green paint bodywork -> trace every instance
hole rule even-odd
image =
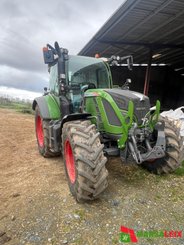
[[[84,96],[85,100],[85,105],[84,110],[89,113],[91,113],[93,117],[92,122],[96,124],[100,132],[104,132],[109,134],[116,135],[120,136],[120,137],[117,142],[119,148],[124,148],[128,137],[128,134],[129,130],[132,126],[133,122],[135,122],[134,109],[134,105],[132,101],[129,101],[128,110],[129,111],[124,111],[119,109],[119,108],[112,97],[106,92],[102,89],[91,89],[87,91],[86,92]],[[121,126],[112,125],[109,123],[105,109],[103,105],[102,99],[103,99],[107,100],[110,104],[120,122],[121,122]],[[160,103],[158,100],[156,104],[156,109],[154,113],[151,115],[149,115],[149,119],[148,126],[149,126],[151,130],[153,130],[155,125],[157,122],[159,117],[160,107]],[[98,119],[99,115],[100,113],[101,120],[101,124]],[[144,125],[139,125],[139,127],[144,127]]]
[[[54,95],[50,94],[49,94],[45,96],[44,97],[44,98],[47,104],[49,112],[50,118],[54,119],[54,120],[62,118],[61,117],[61,115],[59,105]]]
[[[154,113],[149,117],[151,117],[150,120],[150,125],[151,129],[154,129],[155,126],[158,121],[160,113],[160,102],[158,99],[156,102],[156,109]]]
[[[89,89],[84,94],[84,108],[83,112],[87,112],[92,115],[91,120],[97,127],[100,132],[116,136],[117,140],[118,147],[122,149],[125,147],[128,137],[130,128],[133,126],[133,122],[138,124],[137,119],[134,113],[134,105],[132,101],[129,101],[128,110],[121,110],[116,103],[109,93],[105,92],[104,89]],[[50,119],[56,120],[61,118],[59,92],[58,82],[57,75],[57,69],[56,65],[52,67],[50,75],[50,93],[44,96],[48,108]],[[158,121],[160,110],[160,102],[157,100],[155,112],[152,115],[149,111],[146,116],[147,120],[141,125],[137,126],[141,128],[145,127],[149,127],[153,132],[155,125]],[[104,107],[103,99],[109,103],[113,110],[116,116],[120,123],[118,124],[119,126],[110,124],[107,115],[107,113]],[[107,77],[109,81],[107,88],[113,88],[112,77],[109,65],[105,62]],[[69,67],[67,62],[66,69],[66,77],[67,84],[71,83],[69,76]],[[84,61],[87,62],[86,56]],[[89,64],[92,64],[91,60]]]
[[[127,114],[124,118],[121,111],[113,99],[108,93],[101,89],[94,89],[92,90],[88,90],[85,94],[85,98],[86,102],[85,109],[86,112],[90,113],[97,118],[97,113],[94,102],[93,98],[95,97],[103,123],[102,125],[99,125],[99,130],[110,134],[119,135],[121,136],[119,140],[118,141],[118,146],[119,148],[123,148],[127,139],[128,135],[128,131],[131,126],[132,127],[134,106],[132,101],[129,102],[129,104]],[[119,126],[111,125],[108,120],[105,109],[102,102],[102,98],[108,101],[112,107],[116,115],[120,121],[122,126]],[[128,123],[126,121],[127,118],[129,118]],[[96,122],[96,123],[98,127],[98,122]]]

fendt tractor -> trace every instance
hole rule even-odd
[[[45,157],[50,157],[57,156],[62,154],[69,186],[71,192],[78,202],[96,199],[106,189],[108,172],[106,168],[107,156],[119,156],[122,161],[128,164],[133,161],[155,174],[166,174],[172,172],[180,166],[180,137],[177,128],[168,119],[160,118],[160,104],[159,100],[154,107],[150,107],[150,102],[148,97],[140,93],[129,90],[129,81],[128,79],[122,87],[113,86],[111,71],[111,65],[118,65],[126,62],[129,69],[131,69],[133,64],[132,56],[121,57],[115,56],[106,59],[81,56],[68,55],[68,50],[60,47],[56,41],[54,47],[48,44],[43,50],[44,61],[48,66],[48,70],[50,74],[49,89],[44,88],[44,95],[33,100],[33,110],[35,110],[35,120],[36,134],[39,152]]]

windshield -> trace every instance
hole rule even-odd
[[[110,88],[111,84],[110,75],[107,67],[102,60],[89,57],[81,56],[71,56],[70,54],[68,64],[68,79],[69,85],[77,85],[81,87],[85,85],[93,84],[94,89],[95,88]]]

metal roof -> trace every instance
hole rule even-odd
[[[120,56],[132,54],[134,58],[134,63],[148,63],[148,57],[151,48],[153,51],[153,55],[158,56],[152,59],[152,63],[163,63],[171,65],[174,65],[175,68],[179,68],[184,65],[184,0],[127,0],[110,18],[78,54],[83,55],[94,56],[97,52],[102,56],[107,57],[114,55],[120,55]]]

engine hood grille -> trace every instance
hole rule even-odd
[[[106,89],[105,91],[110,94],[112,98],[113,98],[120,110],[128,110],[128,106],[130,99],[134,104],[134,113],[138,121],[138,125],[142,123],[142,119],[150,109],[150,102],[148,97],[144,95],[143,94],[128,90],[114,89]]]

